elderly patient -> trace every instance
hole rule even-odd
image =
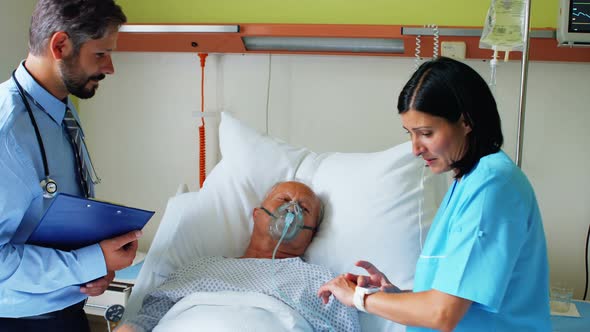
[[[261,205],[253,209],[253,231],[248,245],[243,256],[239,258],[209,257],[198,258],[188,265],[176,271],[161,285],[145,297],[139,313],[134,317],[129,317],[117,331],[151,331],[171,307],[186,296],[196,292],[220,292],[224,291],[255,292],[267,295],[283,301],[297,311],[317,331],[360,331],[357,311],[347,307],[336,301],[332,301],[325,307],[316,295],[317,289],[324,283],[333,278],[333,274],[326,268],[304,262],[301,258],[314,236],[323,214],[322,202],[307,185],[297,182],[281,182],[271,188]],[[272,261],[273,252],[276,260]],[[286,224],[292,227],[281,227]]]

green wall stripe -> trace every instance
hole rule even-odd
[[[286,23],[309,24],[376,24],[409,25],[437,24],[441,26],[482,26],[491,1],[483,0],[256,0],[250,1],[238,0],[118,0],[128,17],[129,23]],[[531,26],[535,28],[555,28],[557,23],[558,7],[558,0],[532,0]]]

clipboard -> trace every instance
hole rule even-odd
[[[53,200],[26,243],[46,247],[63,250],[72,250],[80,248],[135,230],[142,229],[155,212],[129,207],[107,202],[84,198],[63,193],[59,193]]]

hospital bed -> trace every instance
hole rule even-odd
[[[384,151],[371,153],[316,153],[305,148],[295,147],[277,139],[260,134],[229,114],[222,112],[219,130],[221,160],[212,170],[200,191],[183,193],[170,198],[160,225],[128,301],[125,316],[133,315],[139,310],[143,297],[162,282],[170,273],[199,256],[220,256],[235,257],[242,254],[247,244],[252,227],[251,212],[261,202],[266,191],[278,181],[297,180],[309,184],[324,201],[325,215],[319,231],[304,256],[308,262],[327,266],[336,274],[347,272],[363,272],[353,266],[358,259],[366,259],[377,265],[399,287],[407,289],[412,287],[415,264],[436,209],[448,186],[448,177],[430,174],[420,159],[412,155],[409,141]],[[169,325],[169,330],[182,331],[182,325],[188,331],[198,327],[205,329],[210,328],[192,320],[199,308],[185,305],[173,315],[167,315],[158,328],[164,332]],[[404,331],[404,327],[371,315],[360,313],[362,331]]]
[[[115,272],[115,276],[105,292],[99,296],[89,297],[84,307],[84,311],[88,315],[98,316],[103,318],[108,331],[111,331],[114,326],[119,322],[127,304],[128,298],[135,283],[140,270],[143,265],[146,254],[138,251],[131,265],[124,269]]]

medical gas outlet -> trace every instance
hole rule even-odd
[[[443,41],[441,44],[441,55],[443,56],[460,60],[464,60],[466,57],[466,46],[465,42],[461,41]]]

